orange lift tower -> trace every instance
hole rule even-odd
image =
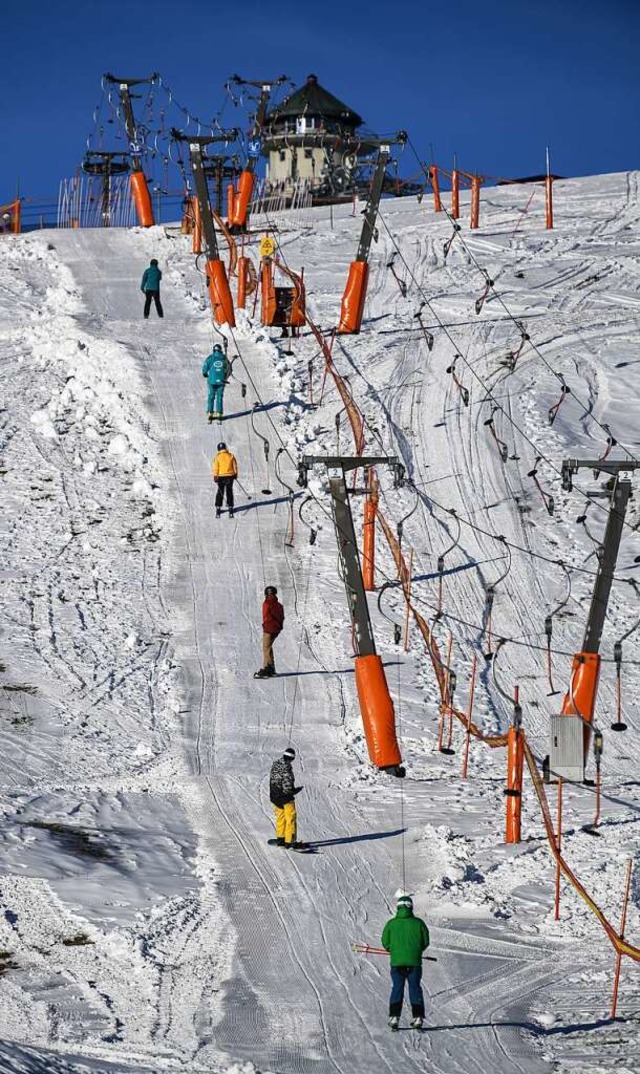
[[[299,466],[298,485],[307,487],[308,470],[316,464],[323,464],[327,469],[332,500],[332,510],[342,574],[345,586],[352,630],[352,641],[355,654],[355,679],[369,755],[373,765],[398,777],[404,777],[405,773],[396,736],[394,707],[389,691],[381,658],[377,655],[364,585],[346,481],[346,472],[382,464],[390,466],[394,473],[394,487],[400,487],[404,479],[404,468],[397,457],[343,456],[303,456]],[[363,494],[369,492],[369,487],[351,491]]]
[[[185,135],[173,128],[170,133],[174,140],[188,142],[189,154],[200,223],[205,247],[207,285],[214,318],[217,324],[235,326],[235,316],[232,296],[224,262],[220,258],[207,182],[207,160],[202,150],[211,143],[223,141],[227,142],[235,140],[238,133],[236,129],[224,131],[215,136],[195,136]]]
[[[369,267],[367,262],[372,241],[377,241],[377,233],[376,222],[392,145],[405,145],[408,137],[405,131],[399,131],[395,138],[379,144],[378,156],[365,209],[361,234],[355,261],[351,263],[347,282],[342,300],[340,317],[337,329],[338,334],[358,334],[361,328],[367,289]]]
[[[596,700],[601,659],[599,653],[601,639],[632,483],[625,474],[640,467],[640,463],[630,460],[620,461],[567,459],[562,462],[562,481],[564,491],[572,491],[572,476],[581,468],[592,469],[596,478],[600,472],[612,475],[605,490],[587,494],[592,498],[606,498],[611,502],[604,535],[598,558],[598,567],[581,651],[574,655],[569,689],[564,699],[561,715],[552,717],[551,741],[549,767],[552,774],[560,778],[579,782],[583,781],[591,737]]]
[[[239,176],[237,191],[232,184],[229,188],[229,199],[227,219],[229,230],[234,234],[243,233],[247,231],[249,205],[253,191],[256,165],[261,151],[260,135],[265,121],[268,102],[274,87],[290,81],[285,74],[274,80],[246,80],[236,74],[230,77],[229,82],[239,86],[251,86],[259,89],[260,93],[248,141],[248,155],[247,164]]]
[[[143,227],[148,227],[154,225],[154,217],[151,199],[146,178],[142,169],[141,158],[141,148],[138,142],[138,135],[133,112],[131,87],[143,84],[153,84],[159,78],[158,73],[154,73],[147,78],[135,79],[123,79],[117,78],[111,74],[104,74],[105,81],[118,85],[124,116],[125,127],[132,159],[132,169],[129,179],[139,225]]]

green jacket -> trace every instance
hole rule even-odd
[[[428,929],[424,921],[414,916],[412,910],[406,906],[399,906],[394,917],[387,922],[383,931],[381,941],[384,948],[389,951],[391,966],[416,966],[421,965],[423,952],[429,946],[430,940]]]

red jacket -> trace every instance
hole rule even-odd
[[[283,607],[275,595],[271,594],[264,601],[262,607],[262,624],[264,632],[274,635],[278,635],[282,630],[284,619],[284,611]]]

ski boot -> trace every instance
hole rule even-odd
[[[228,514],[229,512],[229,517],[232,518],[234,517],[234,510],[233,508],[229,508]]]
[[[216,509],[215,516],[218,520],[221,516],[221,508],[218,507]]]
[[[392,1032],[398,1032],[399,1028],[399,1016],[391,1016],[388,1021],[388,1024]]]
[[[421,1016],[417,1016],[412,1019],[411,1028],[418,1030],[423,1030],[423,1019]]]
[[[213,412],[208,412],[207,416],[208,420],[208,423],[210,424],[214,421],[214,416]]]

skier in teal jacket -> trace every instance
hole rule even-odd
[[[397,1030],[402,1009],[404,994],[405,982],[408,982],[410,999],[412,1008],[412,1028],[422,1029],[425,1012],[423,992],[420,984],[422,973],[422,956],[430,941],[429,932],[425,922],[413,915],[413,902],[410,896],[402,895],[398,898],[396,914],[385,925],[381,938],[382,945],[390,954],[392,988],[389,1005],[389,1024],[392,1030]]]
[[[154,301],[156,310],[161,319],[163,316],[163,309],[160,300],[160,282],[162,277],[162,273],[158,266],[158,259],[151,259],[150,264],[144,271],[141,283],[141,290],[145,295],[144,318],[148,320],[152,300]]]
[[[223,401],[226,382],[231,372],[231,365],[227,359],[220,344],[215,344],[212,352],[205,360],[202,367],[202,375],[208,379],[208,396],[206,409],[210,423],[215,418],[223,418]]]

